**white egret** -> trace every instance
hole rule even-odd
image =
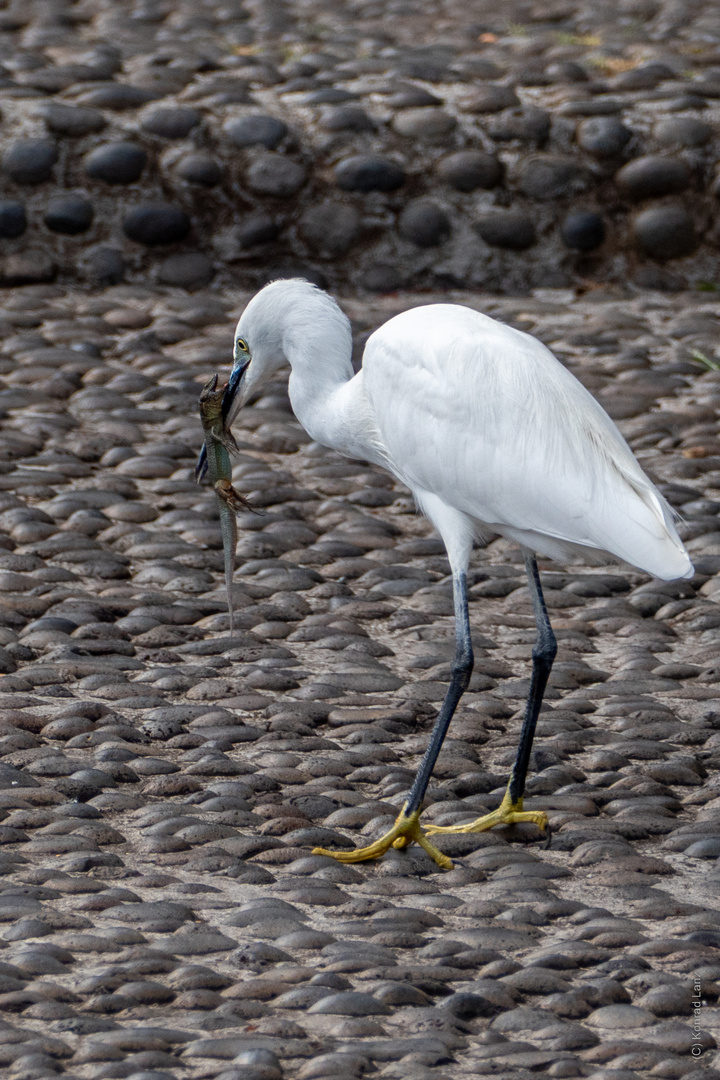
[[[482,831],[495,825],[530,821],[547,831],[547,815],[523,810],[523,793],[536,723],[557,647],[546,609],[535,556],[589,561],[622,560],[664,580],[692,577],[693,567],[674,525],[671,509],[640,467],[615,425],[595,400],[539,340],[461,305],[435,304],[411,309],[389,320],[368,338],[360,372],[353,374],[350,323],[331,296],[304,280],[294,279],[271,282],[250,301],[236,326],[234,364],[223,405],[228,425],[245,402],[286,362],[290,364],[289,395],[295,415],[314,440],[345,455],[382,465],[407,486],[444,541],[452,572],[456,626],[456,649],[449,688],[407,800],[392,830],[371,846],[350,853],[324,852],[346,863],[378,857],[390,848],[417,842],[444,868],[453,865],[426,837],[432,833]],[[421,805],[452,716],[470,680],[473,662],[467,598],[466,573],[474,538],[496,534],[509,538],[523,549],[537,627],[530,690],[516,759],[501,807],[466,826],[420,828]]]

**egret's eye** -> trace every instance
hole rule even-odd
[[[237,339],[236,343],[236,347],[238,351],[249,352],[249,348],[247,342],[243,339]]]

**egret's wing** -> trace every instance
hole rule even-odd
[[[468,309],[449,305],[436,305],[407,312],[389,321],[368,340],[363,363],[364,385],[393,471],[413,490],[432,492],[457,509],[488,525],[499,525],[509,534],[524,534],[607,551],[660,577],[688,576],[693,570],[673,524],[672,512],[641,469],[618,430],[598,403],[539,341]]]

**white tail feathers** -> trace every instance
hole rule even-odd
[[[676,529],[675,520],[677,516],[664,498],[643,474],[640,483],[634,478],[627,477],[636,497],[636,507],[639,502],[650,519],[649,528],[637,513],[632,514],[632,524],[640,527],[642,534],[637,527],[633,531],[633,538],[638,550],[637,554],[628,561],[656,577],[663,580],[690,578],[694,575],[694,567]]]

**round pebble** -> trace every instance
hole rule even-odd
[[[75,235],[86,232],[92,225],[94,214],[92,203],[78,195],[63,195],[54,197],[48,201],[47,208],[44,215],[44,222],[51,231],[69,235]]]
[[[200,123],[203,115],[196,109],[185,107],[159,107],[148,112],[141,121],[141,126],[144,131],[165,138],[175,140],[186,138]]]
[[[536,236],[535,228],[531,219],[521,211],[509,210],[493,210],[479,215],[475,223],[475,228],[483,240],[491,246],[514,250],[524,250],[535,244]]]
[[[511,87],[498,84],[488,83],[474,89],[469,95],[462,100],[461,105],[464,111],[477,114],[492,114],[521,105],[520,99]]]
[[[434,140],[444,137],[453,131],[457,125],[455,117],[441,109],[433,108],[416,108],[396,113],[393,119],[392,126],[399,134],[408,138],[424,140]]]
[[[215,273],[212,260],[200,252],[188,252],[170,256],[162,262],[158,270],[158,280],[163,284],[191,290],[202,288],[209,284]]]
[[[270,214],[258,213],[245,218],[237,228],[237,238],[241,247],[249,249],[259,245],[268,243],[276,239],[281,231],[281,226]]]
[[[643,253],[660,260],[672,259],[690,255],[697,245],[697,238],[692,218],[684,208],[679,206],[659,206],[642,211],[634,218],[632,227],[635,244]]]
[[[501,181],[503,174],[503,167],[498,158],[491,154],[475,150],[464,150],[449,155],[439,161],[436,170],[439,177],[458,191],[469,192],[479,189],[492,189]]]
[[[518,175],[518,181],[521,191],[529,197],[539,199],[554,199],[568,194],[579,180],[581,173],[575,160],[557,155],[530,155],[521,164]]]
[[[269,150],[274,150],[288,133],[288,126],[281,120],[268,114],[254,114],[227,120],[223,127],[223,132],[234,146],[242,148],[254,146],[262,146]]]
[[[137,182],[141,177],[147,162],[147,155],[143,148],[132,142],[117,142],[98,147],[87,155],[84,161],[85,174],[92,179],[101,180],[110,184],[129,184]]]
[[[248,168],[246,175],[247,186],[256,194],[287,198],[297,193],[306,181],[306,170],[303,165],[281,154],[268,152],[257,157]]]
[[[671,117],[662,118],[654,125],[653,132],[654,138],[665,146],[692,147],[700,147],[706,144],[713,136],[713,128],[710,124],[693,117]]]
[[[23,235],[27,227],[27,219],[24,204],[15,200],[4,199],[0,201],[0,237],[7,239],[15,239]]]
[[[449,238],[451,231],[450,217],[435,203],[428,199],[417,199],[407,204],[400,215],[398,221],[398,231],[401,237],[419,247],[435,247],[441,245]]]
[[[329,200],[308,209],[300,219],[299,226],[302,236],[313,250],[321,254],[332,256],[345,254],[359,237],[362,229],[362,219],[358,210],[353,206]],[[273,234],[268,239],[275,239]]]
[[[354,105],[340,105],[324,109],[320,124],[325,131],[334,132],[371,132],[375,130],[375,125],[372,119],[361,107]]]
[[[366,993],[355,991],[347,991],[328,995],[309,1007],[308,1012],[313,1013],[358,1017],[377,1015],[389,1015],[392,1010],[376,998]]]
[[[123,280],[125,272],[125,261],[121,251],[101,245],[90,249],[85,253],[80,263],[82,273],[92,283],[101,287],[118,284]]]
[[[57,145],[54,140],[39,138],[17,139],[3,152],[0,164],[3,173],[15,183],[23,185],[37,185],[45,182],[52,177],[53,168],[58,160],[59,154]]]
[[[69,137],[79,138],[102,130],[107,125],[103,113],[95,109],[64,105],[53,101],[41,111],[48,129],[54,134]]]
[[[223,173],[221,165],[209,154],[202,152],[189,154],[181,159],[176,168],[177,175],[183,180],[188,183],[209,188],[217,186],[222,181]]]
[[[349,191],[368,192],[372,191],[391,192],[401,187],[405,181],[405,171],[392,160],[376,156],[357,155],[345,159],[338,164],[335,170],[336,183],[341,189]]]
[[[184,239],[190,231],[191,223],[187,214],[180,209],[167,203],[157,202],[148,202],[139,204],[127,213],[123,221],[123,231],[129,239],[147,246],[155,246],[171,244]]]
[[[690,171],[685,163],[678,159],[656,155],[648,155],[635,159],[624,166],[616,175],[615,179],[622,192],[632,199],[650,198],[674,193],[684,190],[690,183]]]
[[[582,252],[592,251],[601,246],[604,241],[606,233],[605,226],[603,219],[599,214],[587,211],[576,211],[567,215],[563,222],[561,232],[563,241],[567,247]]]
[[[615,157],[621,153],[632,138],[632,131],[614,116],[599,116],[589,118],[580,122],[577,129],[576,139],[582,149],[599,159]]]

